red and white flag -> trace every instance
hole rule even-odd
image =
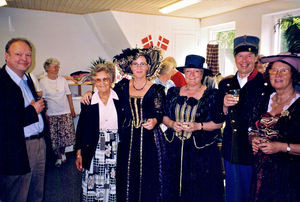
[[[160,35],[157,43],[157,46],[166,51],[167,49],[169,44],[169,40],[165,38],[164,38],[161,36]]]
[[[153,46],[152,36],[150,35],[148,35],[148,36],[142,39],[141,41],[143,45],[144,48],[151,48],[149,47]]]

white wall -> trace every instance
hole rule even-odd
[[[35,62],[33,66],[35,75],[43,72],[43,62],[49,57],[56,57],[61,63],[61,74],[68,74],[80,70],[87,70],[91,61],[96,59],[100,56],[106,59],[110,59],[103,48],[98,39],[91,30],[89,26],[82,15],[77,15],[48,12],[35,11],[31,10],[8,8],[0,8],[0,63],[2,66],[5,62],[4,57],[4,47],[8,40],[14,37],[24,37],[30,40],[33,44],[35,48]]]
[[[34,74],[40,74],[43,70],[42,66],[44,61],[49,57],[56,57],[61,63],[61,74],[69,74],[75,71],[84,70],[88,70],[91,61],[97,59],[99,56],[107,60],[111,60],[113,56],[120,53],[122,49],[130,47],[142,47],[141,39],[150,34],[153,36],[155,46],[157,44],[159,34],[171,41],[165,56],[175,56],[181,66],[187,54],[199,54],[199,38],[200,21],[196,19],[189,19],[138,14],[134,14],[119,12],[103,12],[84,15],[78,15],[10,8],[1,7],[0,10],[0,65],[4,64],[4,47],[8,40],[14,37],[23,37],[28,39],[33,43],[36,50],[34,55],[35,60],[32,67]]]
[[[85,15],[84,16],[84,17],[90,28],[101,43],[101,44],[109,57],[110,60],[123,49],[131,47],[127,39],[115,18],[112,12],[108,11],[106,12],[102,12]]]
[[[113,55],[120,53],[122,49],[129,47],[142,47],[141,40],[149,34],[153,35],[153,41],[156,45],[159,34],[170,40],[169,47],[164,56],[174,56],[179,65],[183,65],[186,54],[199,54],[206,57],[206,46],[209,40],[208,29],[213,26],[231,22],[235,22],[236,30],[236,35],[241,35],[248,34],[261,36],[262,44],[269,46],[271,43],[268,34],[262,35],[261,30],[267,26],[271,27],[274,25],[262,24],[262,17],[276,12],[293,9],[300,8],[300,0],[275,0],[266,3],[207,18],[201,20],[171,17],[148,15],[135,14],[120,12],[103,12],[86,15],[77,15],[9,8],[0,7],[0,65],[4,64],[4,47],[7,41],[13,37],[24,37],[29,39],[34,44],[36,51],[35,62],[33,66],[35,75],[43,71],[42,65],[46,58],[51,57],[57,57],[61,62],[61,74],[68,74],[80,70],[87,70],[91,61],[97,59],[99,56],[110,61]],[[270,48],[265,50],[270,52]]]
[[[120,26],[124,34],[132,47],[142,47],[141,39],[149,35],[152,35],[154,45],[156,45],[158,41],[158,37],[160,36],[167,38],[170,42],[167,51],[165,52],[165,56],[172,56],[176,58],[178,65],[183,65],[185,61],[185,56],[189,54],[200,54],[200,50],[201,48],[199,44],[200,40],[200,20],[196,19],[192,19],[171,17],[148,15],[136,14],[120,12],[113,12],[113,14]]]

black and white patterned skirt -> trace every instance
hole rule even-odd
[[[101,130],[99,133],[99,139],[95,154],[91,163],[90,170],[84,170],[82,177],[82,187],[83,191],[82,196],[82,201],[87,201],[112,202],[116,202],[116,172],[117,152],[119,137],[117,130]]]

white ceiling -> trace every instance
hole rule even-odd
[[[6,7],[16,8],[31,9],[36,10],[58,12],[76,14],[86,14],[104,11],[121,11],[125,12],[146,14],[159,15],[163,15],[158,10],[163,7],[178,1],[179,0],[6,0],[8,4]],[[171,16],[193,18],[203,18],[228,12],[242,8],[274,0],[203,0],[198,3],[171,13],[166,16]]]

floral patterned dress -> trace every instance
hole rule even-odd
[[[287,153],[264,154],[260,149],[254,156],[254,171],[252,181],[250,196],[250,201],[276,202],[291,201],[300,201],[300,160],[299,156],[291,155]],[[265,139],[265,141],[275,141],[299,144],[300,142],[299,123],[300,115],[299,110],[300,98],[299,93],[296,98],[287,106],[285,106],[281,114],[277,114],[273,116],[269,113],[272,100],[271,98],[270,100],[268,112],[263,115],[260,120],[256,121],[256,126],[249,131],[249,137],[250,141],[255,137],[261,137]],[[270,97],[274,96],[274,94]]]

